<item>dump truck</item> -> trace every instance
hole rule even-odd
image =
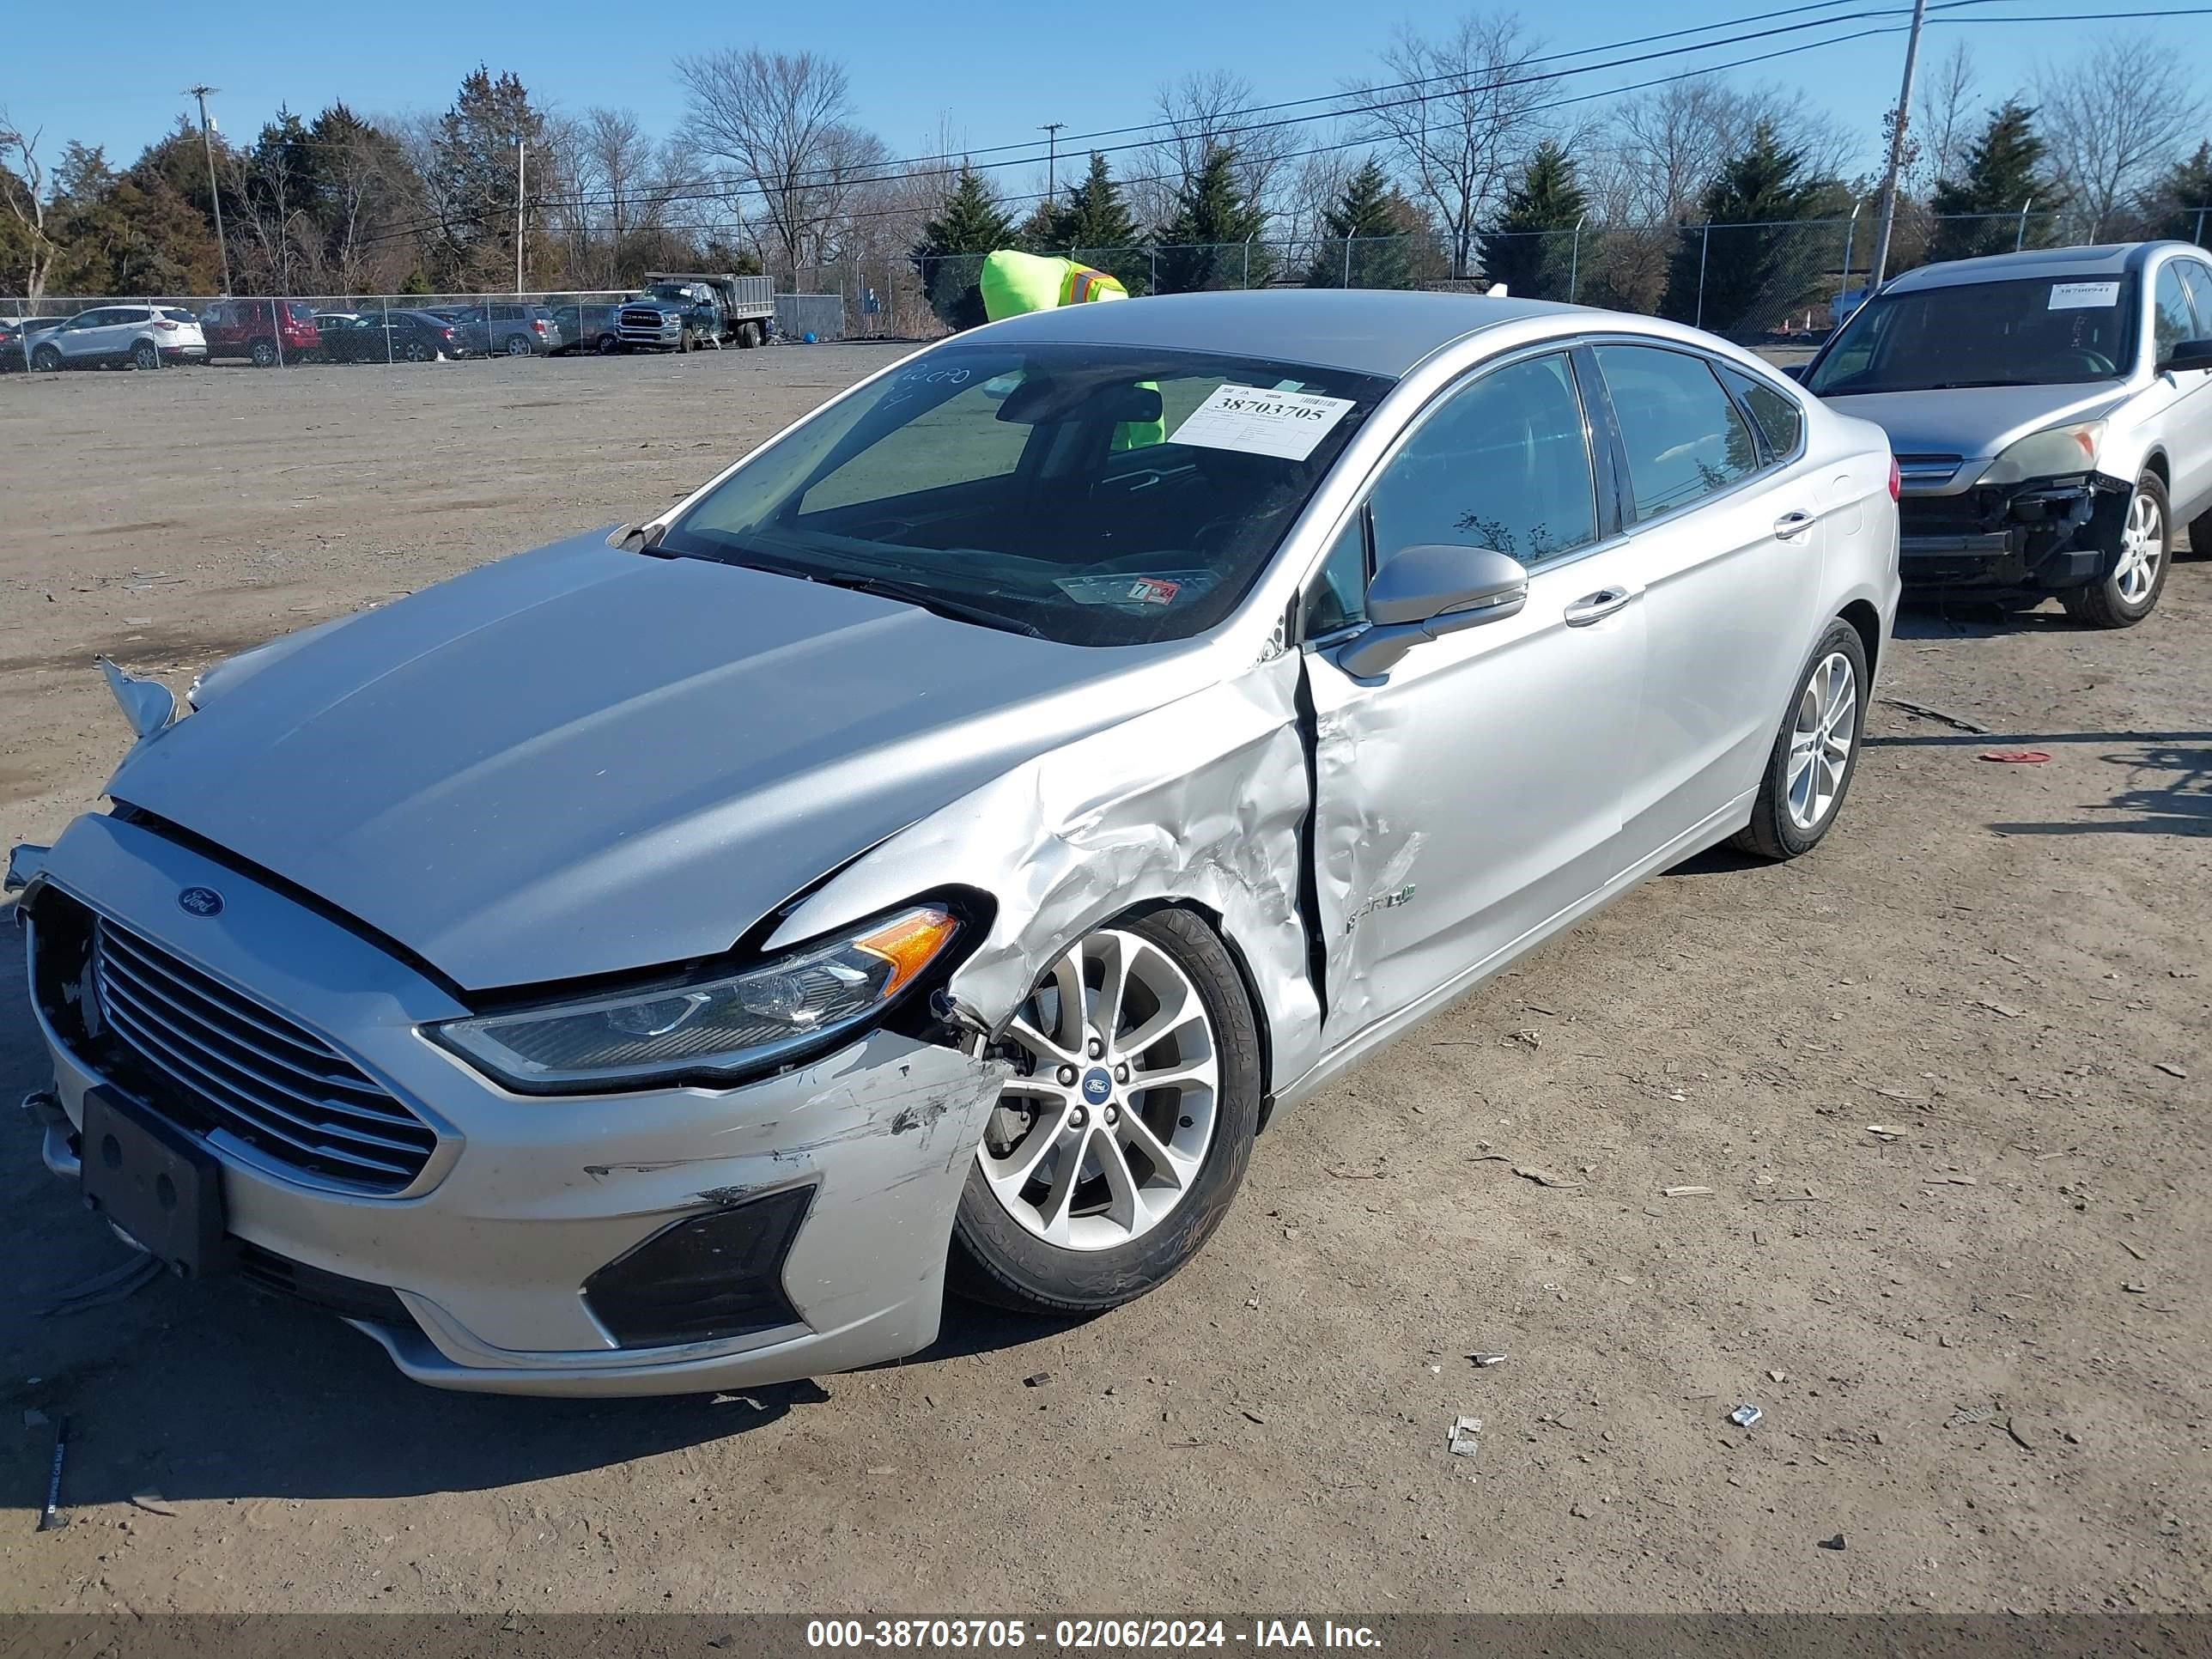
[[[764,276],[677,272],[648,274],[645,289],[619,307],[616,333],[623,349],[686,351],[724,343],[746,349],[765,343],[775,309],[772,280]]]

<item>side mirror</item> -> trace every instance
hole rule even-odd
[[[1346,672],[1364,679],[1385,672],[1416,644],[1517,614],[1527,603],[1528,572],[1517,561],[1492,550],[1446,544],[1423,544],[1405,549],[1382,564],[1368,586],[1367,606],[1370,625],[1342,648],[1336,659]]]
[[[2180,372],[2212,369],[2212,339],[2190,339],[2177,343],[2157,367],[2157,373]]]

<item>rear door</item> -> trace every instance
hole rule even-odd
[[[2186,521],[2212,505],[2212,370],[2198,369],[2174,373],[2177,422],[2167,454],[2172,474],[2172,504],[2178,519]],[[2166,268],[2174,272],[2186,294],[2194,330],[2191,338],[2212,338],[2212,265],[2191,256],[2175,256]]]
[[[1617,535],[1607,461],[1593,450],[1587,406],[1571,353],[1554,348],[1481,370],[1430,407],[1386,462],[1307,591],[1304,665],[1314,712],[1316,896],[1326,945],[1324,1042],[1332,1046],[1465,976],[1600,888],[1615,868],[1623,772],[1629,762],[1644,646],[1644,617],[1628,545]],[[1356,678],[1338,661],[1339,649],[1364,627],[1366,580],[1375,563],[1411,546],[1437,543],[1485,546],[1519,559],[1529,571],[1528,602],[1519,614],[1418,645],[1381,677]]]
[[[1644,586],[1648,641],[1632,761],[1624,773],[1624,853],[1638,862],[1708,830],[1757,784],[1774,740],[1791,679],[1816,630],[1821,592],[1823,482],[1804,456],[1802,407],[1780,389],[1692,349],[1654,343],[1610,342],[1593,349],[1611,404],[1626,479],[1632,575]],[[1776,438],[1762,438],[1722,378],[1723,372],[1756,398]]]

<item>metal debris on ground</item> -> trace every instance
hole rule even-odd
[[[70,1419],[64,1414],[56,1420],[54,1443],[50,1467],[46,1496],[37,1528],[40,1532],[54,1530],[67,1525],[67,1520],[58,1513]]]
[[[48,1317],[67,1316],[124,1300],[162,1275],[162,1265],[151,1255],[142,1253],[118,1267],[85,1280],[56,1296],[53,1300],[35,1310],[36,1317]]]
[[[2185,1079],[2188,1074],[2182,1067],[2166,1061],[2154,1062],[2156,1070],[2179,1079]]]
[[[129,1500],[132,1506],[155,1515],[173,1518],[177,1513],[159,1493],[149,1491],[132,1494]]]
[[[1970,734],[1988,735],[1992,729],[1972,720],[1929,706],[1896,698],[1886,697],[1881,700],[1887,705]]]
[[[1505,1352],[1477,1352],[1468,1357],[1477,1368],[1489,1368],[1504,1363],[1509,1357]]]
[[[2138,1261],[2145,1261],[2148,1259],[2148,1254],[2127,1240],[2123,1239],[2118,1241],[2123,1248],[2130,1256]]]
[[[1907,1132],[1893,1127],[1877,1124],[1866,1126],[1866,1132],[1877,1137],[1886,1143],[1893,1142],[1902,1137]]]
[[[1846,1545],[1844,1534],[1839,1533],[1832,1537],[1818,1540],[1818,1547],[1826,1550],[1842,1552],[1845,1550]]]
[[[1023,1386],[1032,1389],[1042,1387],[1050,1381],[1052,1374],[1048,1370],[1042,1370],[1025,1376],[1023,1380]]]
[[[1482,1425],[1481,1419],[1464,1415],[1455,1417],[1448,1436],[1447,1450],[1453,1455],[1463,1457],[1475,1457],[1479,1448],[1479,1437]]]
[[[1668,1187],[1662,1189],[1662,1196],[1671,1198],[1714,1195],[1715,1189],[1708,1186],[1696,1185]]]
[[[1984,752],[1978,757],[1982,761],[2012,764],[2038,764],[2048,763],[2052,757],[2044,750],[2001,750]]]
[[[1735,1408],[1729,1413],[1729,1419],[1738,1426],[1747,1429],[1754,1426],[1763,1419],[1764,1413],[1761,1408],[1756,1405],[1747,1402]]]
[[[1547,1188],[1566,1189],[1578,1188],[1586,1184],[1583,1182],[1561,1176],[1533,1166],[1513,1165],[1512,1170],[1515,1175]]]

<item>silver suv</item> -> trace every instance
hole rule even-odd
[[[1927,266],[1898,277],[1857,312],[1796,377],[1840,411],[1874,421],[1887,430],[1901,473],[1901,574],[1909,589],[1973,592],[2030,604],[2055,594],[2076,619],[2104,628],[2130,627],[2152,611],[2164,585],[2176,521],[2191,523],[2193,544],[2212,542],[2212,257],[2189,245],[2164,241],[2022,252]]]

